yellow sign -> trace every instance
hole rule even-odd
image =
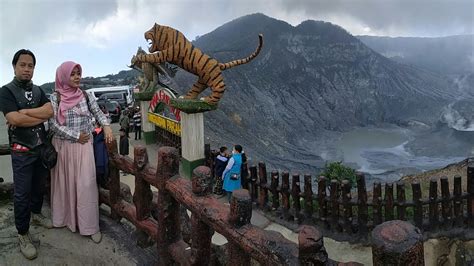
[[[181,127],[179,122],[175,121],[164,116],[149,112],[148,115],[148,120],[157,126],[166,130],[175,135],[180,136],[181,134]]]

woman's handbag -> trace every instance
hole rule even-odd
[[[240,178],[240,173],[230,173],[230,179],[233,180],[239,180]]]
[[[56,165],[57,161],[57,152],[54,147],[52,143],[52,139],[54,135],[54,133],[50,130],[47,135],[46,140],[43,144],[43,146],[41,150],[41,157],[42,163],[44,167],[50,170],[51,169]]]

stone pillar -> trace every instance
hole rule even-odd
[[[330,264],[328,256],[324,246],[323,237],[320,231],[312,226],[304,225],[300,227],[300,231],[298,235],[298,239],[299,259],[300,265],[326,265]]]
[[[181,136],[182,158],[182,174],[184,177],[191,178],[193,170],[198,166],[203,165],[205,160],[204,145],[204,119],[203,113],[196,113],[190,114],[181,112]]]
[[[252,215],[252,201],[248,190],[242,189],[232,191],[232,196],[230,206],[230,212],[228,218],[229,223],[235,228],[239,228],[246,225],[250,223]],[[228,250],[229,256],[228,265],[244,266],[251,265],[251,259],[248,253],[244,250],[237,244],[235,242],[229,241],[228,246]]]
[[[192,226],[191,261],[191,265],[209,265],[211,260],[211,251],[212,241],[211,241],[214,231],[211,227],[198,218],[196,214],[192,214],[191,221]],[[193,194],[199,197],[205,197],[212,193],[211,180],[211,171],[208,167],[200,166],[193,171],[192,184],[192,188]]]
[[[143,137],[144,139],[146,144],[152,144],[156,142],[155,127],[155,125],[151,123],[148,119],[148,110],[150,102],[151,101],[140,101],[140,108],[142,119],[142,125]]]
[[[424,265],[423,236],[418,228],[407,222],[399,220],[393,220],[381,224],[375,227],[372,232],[372,243],[373,265],[391,265],[398,266],[407,265],[420,266]]]

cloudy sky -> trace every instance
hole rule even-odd
[[[83,66],[84,76],[101,76],[125,69],[138,46],[147,47],[142,33],[147,30],[156,22],[177,28],[192,40],[198,35],[202,35],[211,31],[223,24],[244,15],[259,12],[287,22],[295,26],[307,19],[328,21],[341,26],[354,35],[415,36],[432,37],[474,33],[474,1],[469,0],[231,0],[51,0],[0,0],[0,85],[9,82],[13,76],[11,61],[14,52],[22,48],[28,48],[36,54],[37,60],[34,81],[40,85],[46,82],[54,81],[55,71],[58,65],[64,61],[71,60],[78,62]]]

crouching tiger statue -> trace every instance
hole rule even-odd
[[[186,99],[196,99],[201,92],[210,87],[212,92],[210,96],[201,99],[211,105],[217,105],[225,90],[225,84],[221,71],[239,65],[247,63],[256,57],[259,53],[263,45],[263,35],[259,33],[259,44],[256,50],[251,55],[246,58],[232,61],[227,63],[220,63],[215,59],[205,54],[199,49],[194,46],[182,33],[177,30],[167,26],[155,24],[151,29],[145,32],[144,37],[151,45],[149,49],[150,54],[138,54],[132,58],[131,64],[134,65],[140,62],[146,62],[154,64],[159,64],[163,62],[168,62],[176,65],[189,72],[198,76],[198,80],[187,93],[184,97]]]

